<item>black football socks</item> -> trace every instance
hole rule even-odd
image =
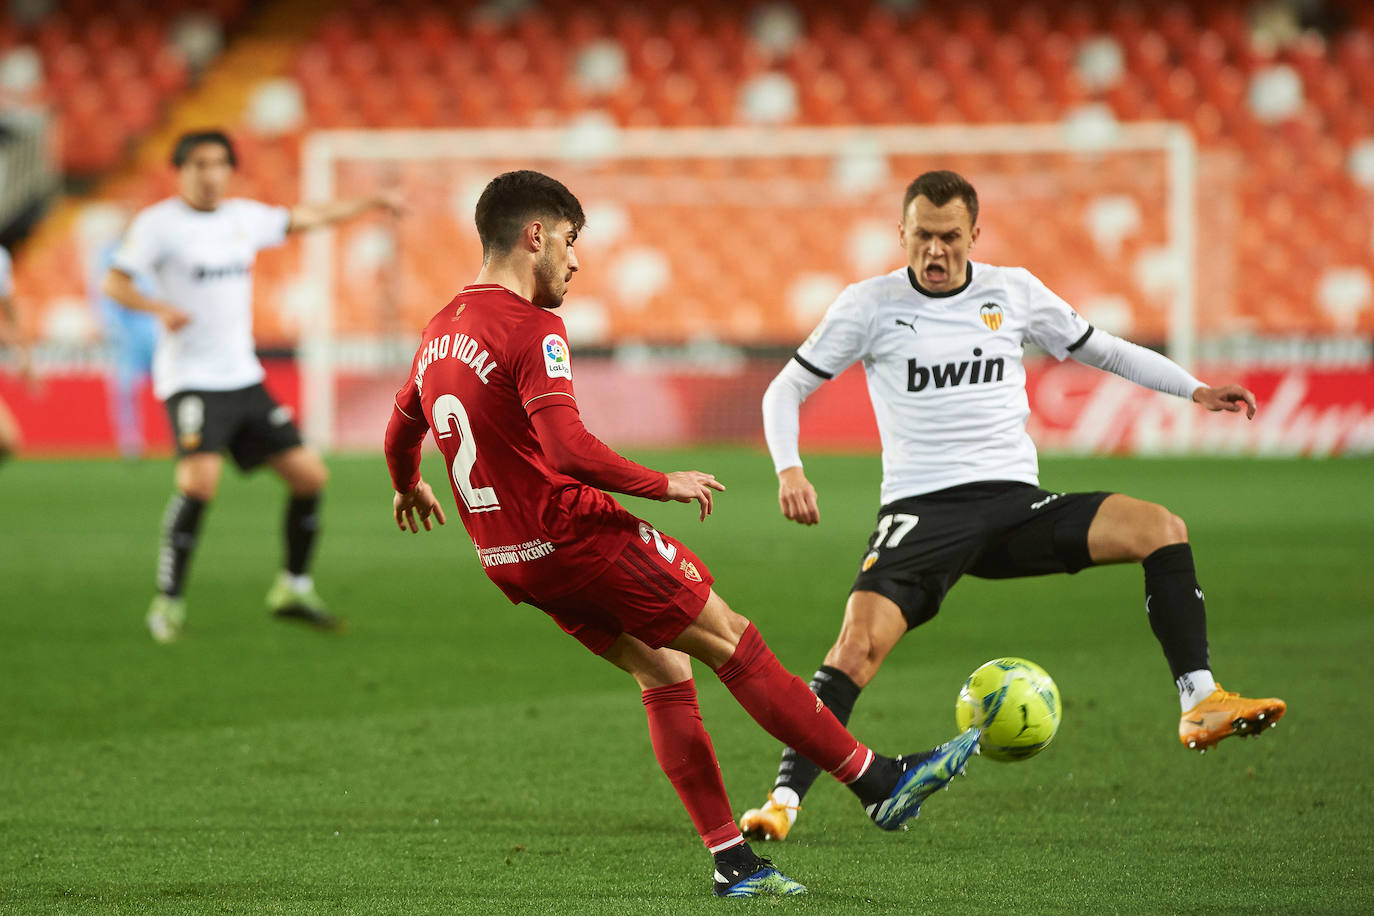
[[[170,597],[177,597],[181,594],[190,559],[195,547],[199,527],[207,503],[177,491],[172,497],[164,514],[162,539],[157,568],[157,587],[161,593]]]
[[[319,508],[321,493],[308,496],[292,496],[289,500],[285,517],[284,530],[286,546],[286,569],[292,576],[306,575],[319,528]]]
[[[1162,648],[1176,682],[1191,672],[1210,669],[1203,593],[1197,582],[1191,548],[1187,542],[1159,548],[1144,559],[1146,607],[1151,627]]]

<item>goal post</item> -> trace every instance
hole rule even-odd
[[[407,246],[401,284],[407,296],[424,286],[418,274],[440,277],[419,305],[429,315],[474,275],[477,266],[470,226],[474,181],[517,167],[553,172],[590,205],[599,197],[625,196],[624,213],[671,204],[685,232],[708,243],[753,204],[793,214],[823,238],[831,213],[864,210],[891,227],[891,255],[897,255],[895,226],[901,190],[912,177],[905,169],[951,167],[965,169],[986,204],[978,223],[995,218],[1032,248],[1061,195],[1083,197],[1086,178],[1110,163],[1118,195],[1135,193],[1135,209],[1162,223],[1155,260],[1170,277],[1161,316],[1167,352],[1182,366],[1192,367],[1197,342],[1198,153],[1190,130],[1176,122],[1110,124],[1087,132],[1066,124],[821,127],[620,128],[599,123],[541,128],[370,130],[324,130],[308,134],[302,148],[302,195],[307,202],[350,196],[397,180],[426,212],[443,213],[401,230],[423,238]],[[319,230],[305,238],[301,269],[306,288],[300,345],[304,431],[309,442],[325,450],[359,444],[340,432],[338,387],[341,365],[385,375],[394,390],[420,327],[356,327],[341,317],[340,302],[357,293],[343,277],[355,263],[354,250],[340,250],[344,229]],[[725,342],[796,344],[796,328],[771,328],[769,316],[720,315],[716,304],[674,287],[687,273],[664,268],[664,257],[639,246],[612,271],[602,262],[575,283],[570,303],[596,284],[616,284],[624,296],[647,290],[659,303],[680,304],[685,313],[652,313],[670,326],[732,328],[747,339]],[[719,253],[746,277],[758,273],[745,253],[727,250]],[[692,227],[691,209],[728,205],[729,212]],[[1102,252],[1066,252],[1061,259],[1090,258],[1103,270],[1126,268],[1103,263]],[[754,284],[789,284],[784,263]],[[1055,288],[1032,261],[988,256],[993,263],[1025,263]],[[833,274],[860,280],[839,257]],[[1016,244],[979,245],[1014,256]],[[1187,417],[1180,417],[1178,443],[1188,442]],[[633,240],[640,226],[619,226],[623,238]],[[800,275],[813,267],[801,257],[791,265]],[[604,226],[589,218],[589,244]],[[699,341],[702,335],[689,330],[676,343]],[[795,241],[799,251],[816,241],[803,235]],[[383,244],[381,257],[400,257]]]

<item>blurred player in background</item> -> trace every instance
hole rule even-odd
[[[1203,599],[1184,522],[1162,506],[1109,492],[1061,493],[1039,489],[1037,453],[1024,427],[1029,414],[1022,357],[1024,344],[1035,343],[1057,359],[1073,358],[1149,388],[1189,399],[1211,411],[1256,412],[1254,396],[1239,385],[1208,387],[1167,358],[1091,326],[1026,270],[969,261],[978,233],[975,189],[955,172],[923,173],[907,187],[898,228],[907,266],[848,287],[766,391],[763,403],[765,434],[780,482],[779,500],[784,517],[808,526],[820,522],[817,493],[805,477],[798,448],[800,403],[824,382],[862,359],[883,445],[882,506],[847,603],[841,631],[810,686],[841,722],[847,722],[857,697],[904,634],[935,616],[947,591],[965,573],[988,579],[1076,572],[1088,566],[1139,561],[1144,566],[1147,614],[1176,681],[1182,708],[1179,733],[1183,745],[1203,751],[1231,734],[1254,734],[1273,724],[1286,710],[1281,699],[1250,700],[1220,689],[1210,669]],[[785,750],[770,800],[740,819],[745,835],[782,840],[818,770],[796,750]]]
[[[224,196],[236,163],[235,150],[224,132],[204,131],[185,134],[175,144],[171,162],[178,172],[179,194],[142,210],[134,219],[102,283],[103,293],[126,307],[155,315],[162,324],[153,363],[154,392],[167,406],[176,443],[175,492],[166,511],[157,574],[157,592],[145,620],[157,642],[174,640],[184,625],[186,608],[181,594],[203,514],[216,493],[226,449],[244,472],[266,463],[283,480],[289,492],[284,523],[285,567],[267,594],[267,606],[275,616],[332,630],[340,625],[315,590],[309,567],[318,532],[319,502],[328,473],[320,457],[304,444],[287,408],[276,403],[262,385],[265,373],[255,354],[252,327],[252,270],[257,251],[282,243],[289,233],[330,225],[377,208],[397,211],[400,201],[394,192],[356,200],[301,204],[288,208]],[[134,277],[148,277],[156,285],[156,296],[140,292]]]
[[[30,355],[19,326],[17,310],[15,306],[10,253],[0,246],[0,348],[9,347],[17,353],[21,374],[31,377],[32,371]],[[18,451],[22,441],[20,430],[16,419],[2,400],[0,400],[0,463]]]
[[[111,360],[107,382],[110,406],[110,416],[120,454],[133,460],[142,456],[145,449],[141,387],[151,374],[159,327],[158,317],[148,312],[126,307],[104,293],[101,288],[103,280],[112,266],[120,246],[118,240],[103,243],[98,250],[90,295],[106,339],[111,349]],[[156,297],[156,286],[148,278],[136,277],[135,282],[140,293],[146,297]]]
[[[534,171],[505,173],[489,182],[476,207],[476,222],[483,249],[482,272],[426,326],[408,378],[398,394],[386,438],[386,455],[394,486],[394,519],[403,531],[446,521],[433,492],[420,476],[420,446],[431,427],[450,473],[456,504],[486,573],[511,601],[536,605],[591,651],[634,676],[642,692],[654,751],[715,861],[714,893],[722,897],[792,895],[806,890],[752,851],[735,824],[712,745],[702,725],[689,657],[705,662],[756,721],[781,741],[794,742],[855,793],[875,823],[886,829],[899,829],[930,793],[950,782],[977,747],[975,729],[932,751],[894,759],[875,754],[856,740],[772,654],[751,622],[735,613],[713,592],[711,573],[687,547],[629,513],[602,490],[699,504],[701,520],[712,510],[713,492],[725,489],[712,475],[696,471],[659,472],[627,460],[596,439],[580,421],[563,321],[554,314],[579,263],[572,248],[584,221],[582,206],[563,184]]]

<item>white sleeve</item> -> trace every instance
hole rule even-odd
[[[794,358],[789,361],[766,389],[762,402],[765,439],[775,466],[775,472],[802,464],[799,452],[799,411],[801,403],[824,382],[824,378],[805,368]]]
[[[255,200],[240,199],[238,203],[249,226],[249,235],[258,250],[277,246],[285,241],[290,221],[290,208],[269,205]]]
[[[10,256],[7,250],[0,246],[0,298],[7,298],[13,294],[13,288],[11,262]]]
[[[1091,330],[1089,323],[1074,311],[1067,302],[1051,291],[1034,275],[1023,269],[1016,270],[1024,279],[1024,293],[1030,316],[1026,334],[1032,341],[1058,360],[1063,361]]]
[[[1073,357],[1081,362],[1113,373],[1142,386],[1191,400],[1193,392],[1206,385],[1168,358],[1161,354],[1117,337],[1094,327],[1085,341],[1072,352]]]
[[[829,307],[821,322],[796,352],[795,360],[822,379],[828,379],[837,375],[866,354],[871,334],[869,312],[853,285],[845,289]]]
[[[142,211],[134,218],[111,262],[112,267],[132,276],[153,277],[163,256],[163,245],[155,213],[151,208]]]

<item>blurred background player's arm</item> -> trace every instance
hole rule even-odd
[[[399,215],[403,207],[402,195],[398,189],[389,189],[371,196],[362,198],[314,203],[302,203],[291,207],[287,232],[291,233],[315,229],[351,219],[372,209],[383,209],[393,216]]]
[[[0,283],[0,347],[7,347],[13,349],[16,355],[20,374],[32,383],[35,378],[29,347],[23,336],[19,321],[18,313],[7,277],[3,277]]]
[[[172,305],[146,295],[138,289],[133,277],[120,268],[112,268],[106,272],[100,288],[102,293],[127,308],[150,313],[158,317],[169,331],[176,331],[185,326],[190,320],[190,316],[182,310]]]

